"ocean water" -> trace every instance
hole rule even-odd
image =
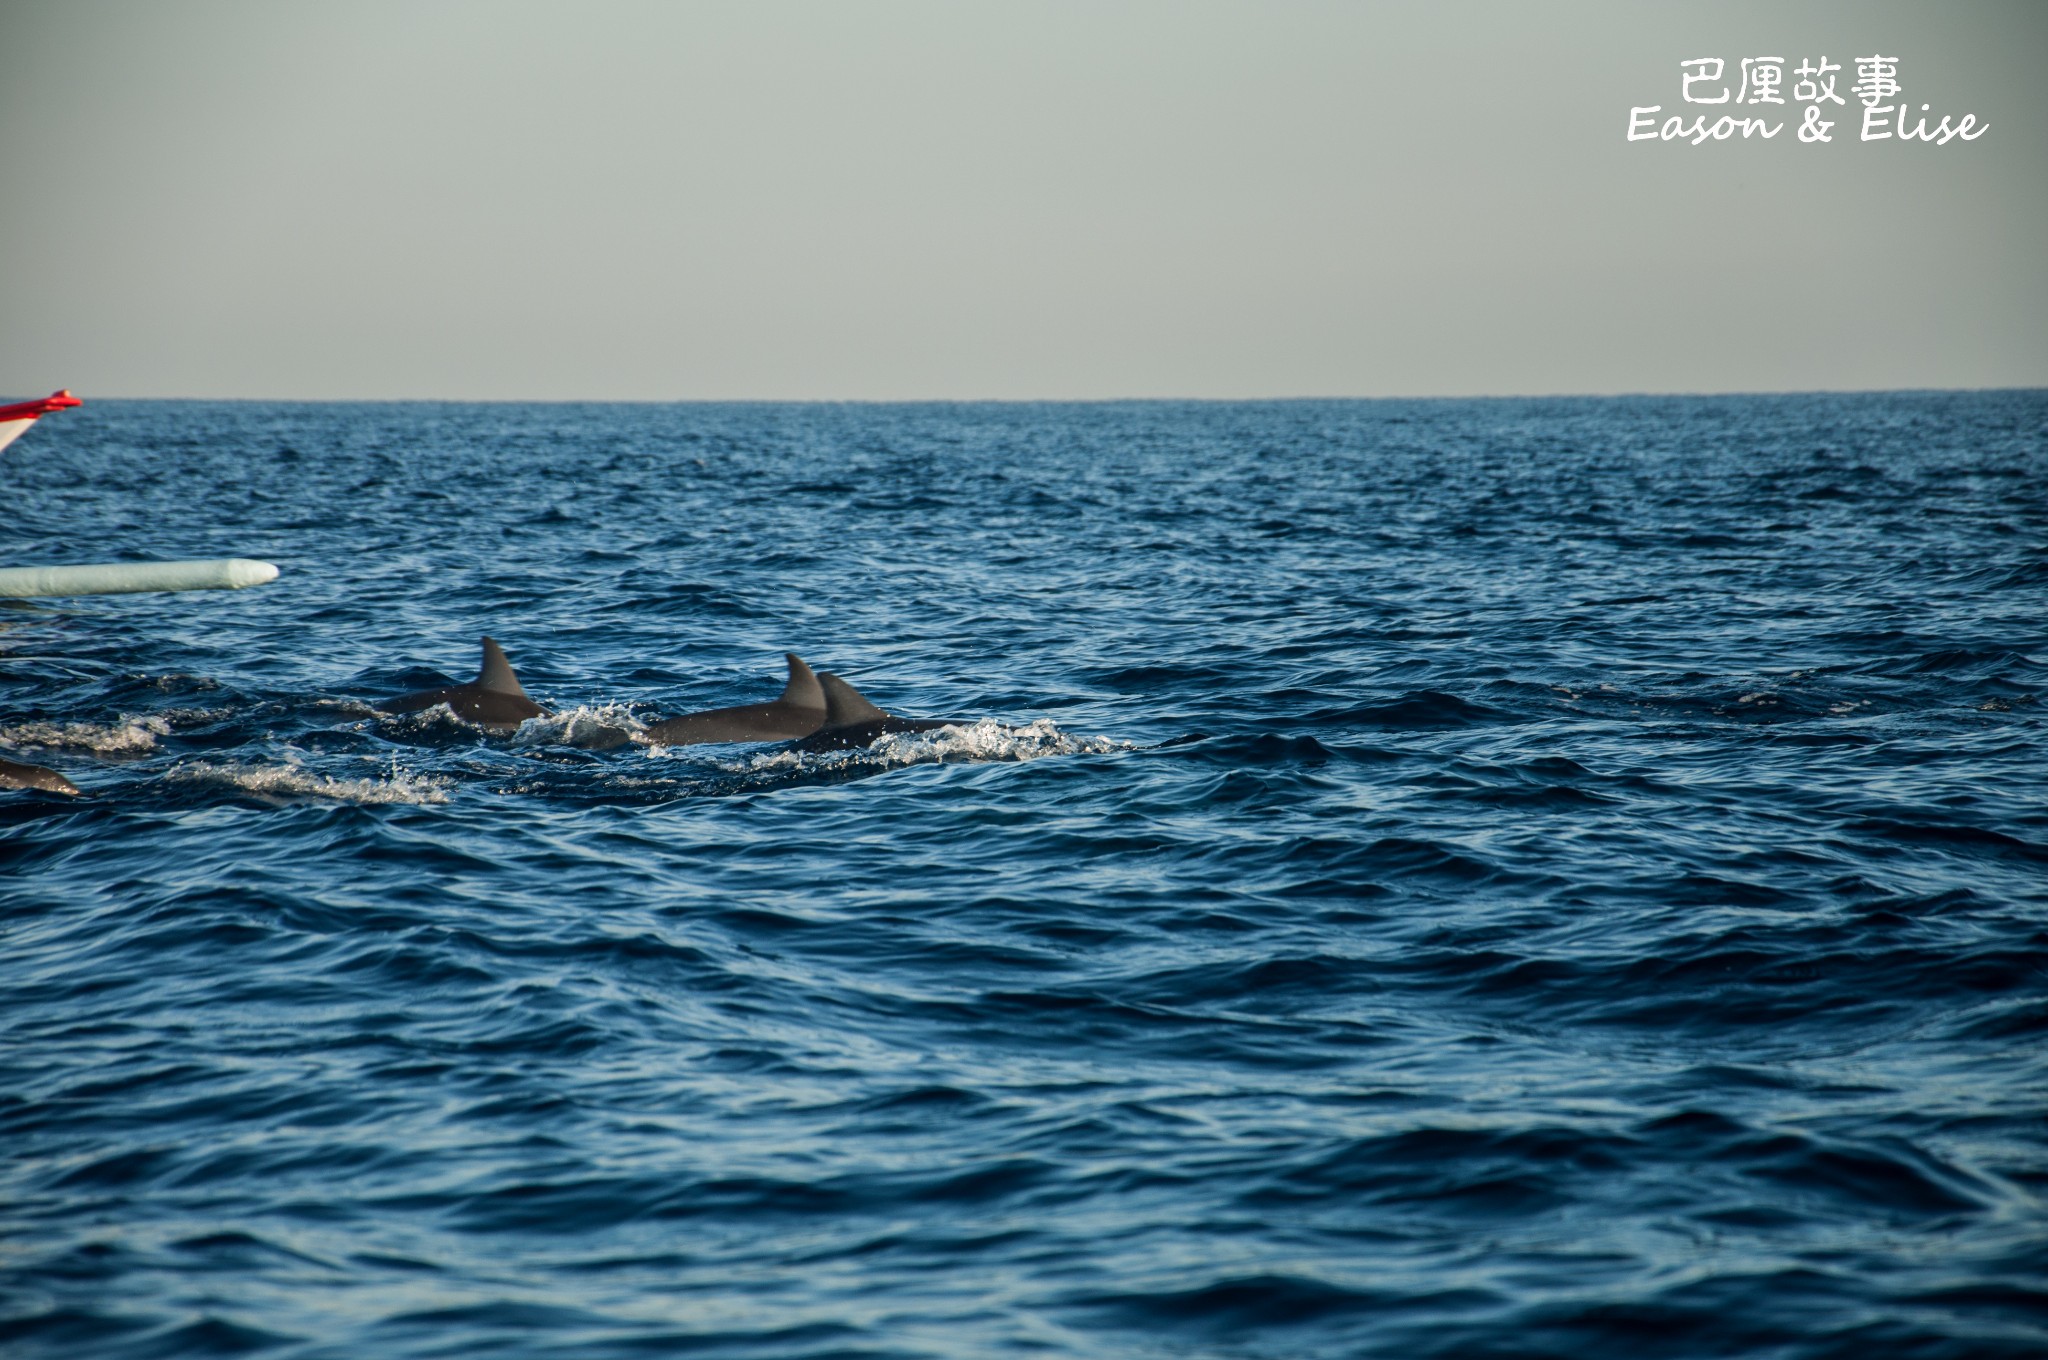
[[[262,589],[0,606],[0,751],[64,770],[86,795],[0,794],[0,1348],[11,1356],[608,1357],[2041,1356],[2048,1329],[2048,393],[1104,405],[368,405],[106,401],[49,418],[0,459],[0,563],[254,555],[284,570]],[[589,730],[773,696],[787,648],[897,711],[964,726],[825,757],[748,746],[588,749]],[[472,675],[488,632],[555,716],[494,736],[444,714],[380,715],[379,698]]]

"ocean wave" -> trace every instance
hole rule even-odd
[[[15,757],[87,774],[85,800],[0,797],[8,1074],[0,1194],[27,1224],[0,1265],[1,1333],[26,1354],[551,1354],[1167,1356],[1762,1354],[1785,1360],[2048,1353],[2042,1214],[2048,1048],[2048,780],[2039,751],[2048,687],[2024,528],[2048,517],[2048,396],[2008,395],[1060,406],[101,403],[34,439],[65,454],[18,487],[22,522],[120,554],[205,541],[190,514],[229,487],[235,544],[321,564],[268,591],[39,609],[34,655],[0,659],[0,740],[31,725],[78,748]],[[961,725],[818,755],[776,744],[651,748],[642,733],[666,694],[766,699],[783,649],[868,676],[916,711],[1057,719]],[[562,713],[493,733],[440,714],[383,715],[354,697],[451,683],[407,657],[459,658],[489,629]],[[1893,508],[1790,498],[1810,486],[1876,489],[1855,465],[1880,467]],[[1985,488],[1942,469],[1990,462],[2011,472]]]

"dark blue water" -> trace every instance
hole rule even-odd
[[[0,1348],[29,1356],[2016,1356],[2048,1346],[2048,393],[1828,397],[1047,406],[536,406],[93,403],[44,422],[1,459],[0,563],[251,555],[281,564],[276,584],[236,594],[110,597],[0,609],[0,747],[68,773],[88,796],[0,793]],[[742,747],[584,749],[587,728],[771,697],[787,647],[900,713],[994,722],[827,757]],[[560,716],[494,737],[443,715],[380,716],[367,701],[471,675],[486,631]]]

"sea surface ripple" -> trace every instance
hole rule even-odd
[[[0,1345],[9,1356],[604,1357],[2041,1356],[2048,1334],[2048,393],[1044,405],[381,405],[105,401],[50,418],[0,458],[0,563],[255,556],[284,569],[262,589],[0,606],[0,751],[64,771],[86,796],[0,792]],[[773,696],[787,648],[899,712],[987,723],[824,757],[754,746],[588,749],[588,730]],[[472,676],[487,632],[557,716],[496,737],[442,714],[381,715],[377,699]]]

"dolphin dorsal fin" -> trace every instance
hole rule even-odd
[[[827,728],[884,719],[889,716],[869,701],[840,677],[829,672],[817,677],[824,694]]]
[[[794,652],[785,654],[789,671],[789,680],[778,702],[788,705],[811,709],[822,709],[826,707],[826,698],[819,680],[809,667]]]
[[[525,692],[499,644],[486,635],[482,640],[482,661],[476,684],[481,689],[526,697]]]

